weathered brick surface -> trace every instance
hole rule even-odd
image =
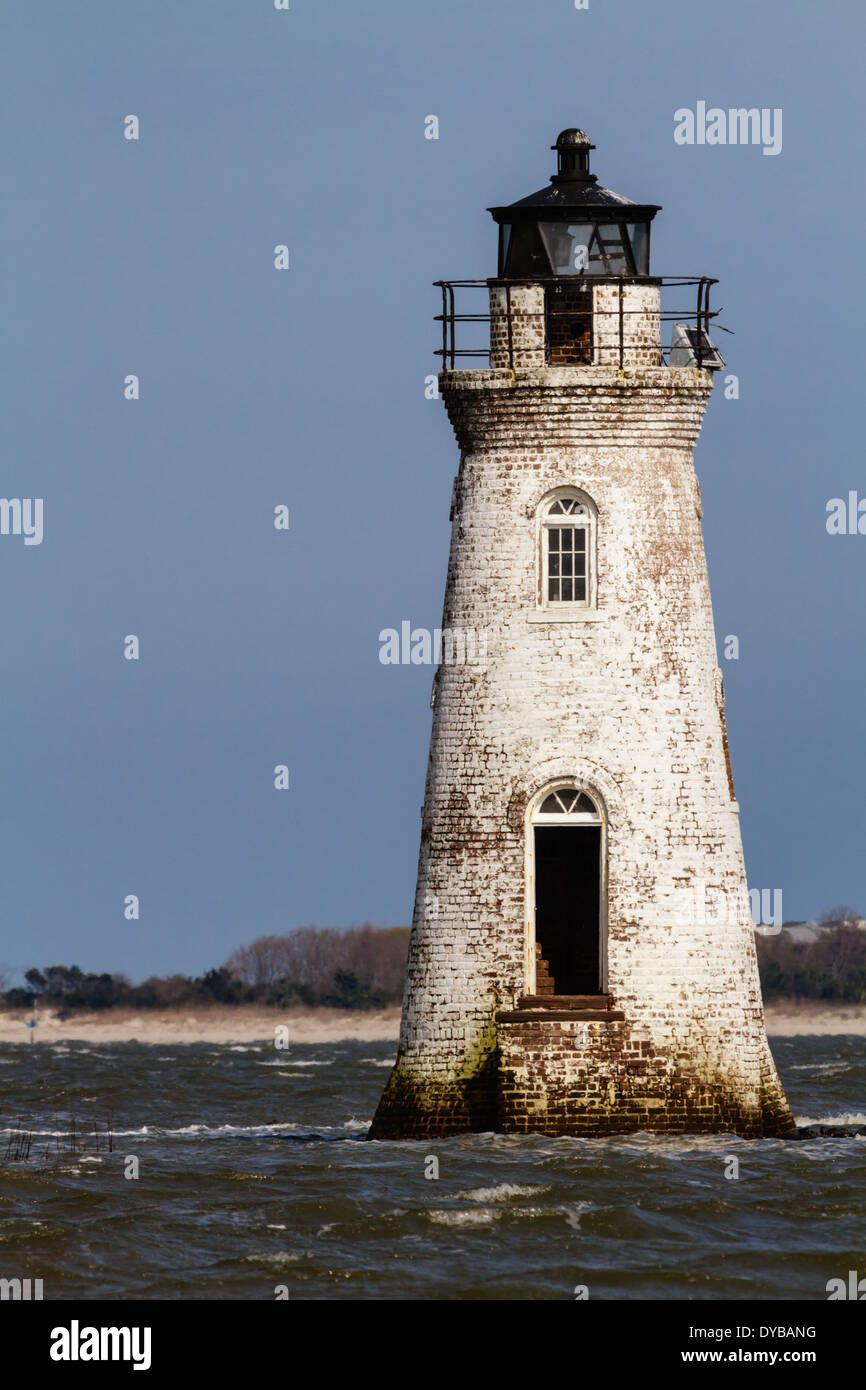
[[[510,349],[514,367],[544,366],[545,362],[545,302],[543,285],[513,285],[508,290],[502,285],[491,285],[490,290],[490,366],[506,368],[510,365],[509,348],[509,302],[511,325]]]
[[[660,290],[657,285],[625,284],[622,290],[622,332],[624,345],[623,362],[625,366],[641,366],[658,367],[660,363]],[[595,288],[593,322],[594,346],[593,363],[600,366],[619,366],[620,334],[619,287],[606,281]]]
[[[764,1075],[760,1058],[753,1086],[744,1085],[739,1065],[696,1068],[693,1047],[671,1053],[660,1043],[656,1030],[631,1026],[628,1021],[600,1022],[559,1020],[500,1022],[498,1032],[500,1040],[497,1127],[502,1132],[595,1135],[642,1130],[695,1133],[732,1131],[751,1138],[789,1128],[786,1106],[771,1086],[762,1099]],[[728,1048],[737,1049],[739,1038],[727,1037]],[[760,1018],[752,1026],[763,1027]]]
[[[590,277],[573,277],[552,285],[491,283],[489,292],[490,312],[490,368],[523,370],[535,367],[572,365],[620,366],[620,336],[622,332],[622,359],[623,367],[658,366],[660,362],[660,290],[657,283],[596,282]],[[620,287],[622,291],[622,322],[620,326]],[[512,335],[509,342],[509,305]]]
[[[441,666],[433,721],[415,910],[398,1059],[371,1130],[372,1137],[418,1137],[478,1128],[598,1134],[638,1128],[778,1134],[792,1125],[765,1035],[737,812],[725,757],[720,686],[692,451],[712,382],[709,372],[657,368],[553,367],[528,370],[442,373],[440,386],[462,449],[442,626],[488,631],[488,664]],[[530,989],[526,961],[535,959],[526,886],[527,806],[556,777],[574,779],[592,789],[604,808],[607,867],[606,988],[624,1022],[496,1022]],[[598,510],[598,622],[536,622],[536,510],[547,492],[566,484],[590,495]],[[726,903],[722,921],[689,905],[706,900]]]

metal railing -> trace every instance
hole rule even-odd
[[[504,290],[508,366],[513,369],[515,364],[514,321],[512,307],[512,290],[526,286],[544,286],[546,307],[532,315],[522,308],[516,314],[522,324],[529,316],[544,319],[543,334],[546,362],[550,362],[551,346],[548,326],[555,313],[551,314],[549,289],[582,288],[588,299],[588,307],[583,312],[591,330],[597,318],[615,316],[617,327],[614,342],[606,341],[601,350],[618,352],[619,368],[623,367],[627,352],[634,350],[647,351],[647,338],[629,339],[625,322],[633,315],[647,320],[647,307],[629,308],[625,302],[625,289],[631,285],[660,287],[661,307],[658,316],[660,334],[658,365],[668,365],[670,346],[662,342],[664,324],[678,324],[695,331],[692,348],[698,367],[715,354],[709,342],[709,325],[721,311],[710,309],[710,288],[719,282],[712,277],[644,277],[624,276],[588,276],[440,281],[433,282],[442,292],[442,312],[433,320],[442,325],[442,346],[434,351],[442,360],[443,368],[455,371],[457,359],[465,358],[486,359],[490,364],[491,346],[475,348],[457,345],[457,324],[491,323],[492,313],[457,313],[456,291],[497,287]],[[591,287],[603,284],[618,286],[617,306],[609,311],[592,308]],[[691,287],[695,294],[692,307],[681,310],[665,304],[665,289],[677,294]],[[586,364],[592,365],[597,344],[592,334]],[[573,318],[580,312],[570,307],[560,316]]]

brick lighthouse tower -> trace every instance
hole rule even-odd
[[[499,227],[499,275],[485,282],[443,282],[441,391],[461,450],[442,629],[453,637],[437,676],[415,909],[398,1057],[370,1130],[370,1138],[419,1138],[475,1130],[591,1135],[640,1130],[782,1135],[794,1127],[767,1043],[724,715],[692,452],[721,359],[710,341],[709,279],[662,279],[650,274],[650,230],[658,207],[638,204],[599,186],[589,168],[590,139],[572,128],[556,141],[558,168],[548,187],[506,207],[490,209]],[[454,307],[473,291],[489,293],[490,366],[458,369],[460,324],[488,316]],[[459,634],[485,635],[469,660]]]

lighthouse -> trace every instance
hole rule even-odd
[[[423,1138],[473,1131],[589,1136],[638,1131],[784,1136],[795,1127],[767,1043],[701,527],[701,500],[692,455],[721,357],[713,343],[709,276],[660,277],[651,273],[651,231],[659,206],[634,202],[601,186],[589,168],[593,146],[583,131],[569,128],[556,140],[557,169],[544,189],[491,212],[499,232],[497,276],[482,282],[442,281],[440,389],[459,447],[442,630],[448,636],[432,689],[433,718],[416,894],[398,1055],[368,1137]],[[467,338],[489,323],[489,348]]]

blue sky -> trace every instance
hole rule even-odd
[[[44,543],[0,535],[2,842],[0,961],[12,969],[59,961],[132,974],[200,971],[256,935],[306,924],[410,921],[430,720],[430,668],[380,665],[377,633],[404,620],[433,629],[441,615],[456,448],[441,403],[424,399],[424,376],[436,370],[435,280],[496,273],[496,232],[484,208],[518,199],[548,181],[556,132],[573,124],[591,132],[600,181],[637,201],[662,203],[652,247],[655,273],[715,275],[728,335],[720,344],[741,385],[737,402],[715,393],[696,454],[718,637],[739,635],[740,660],[721,662],[750,886],[783,888],[786,917],[808,917],[843,899],[865,911],[862,709],[866,536],[828,536],[826,501],[866,487],[861,423],[863,183],[862,11],[856,4],[769,0],[697,6],[629,0],[441,1],[292,0],[288,13],[263,0],[86,0],[80,5],[7,0],[2,23],[4,441],[2,495],[44,498]],[[706,104],[783,109],[783,150],[676,145],[675,110]],[[123,636],[140,636],[141,660],[123,660]],[[273,530],[272,508],[289,505],[291,530]],[[273,247],[290,246],[291,270],[274,271]],[[290,766],[290,791],[274,791],[273,767]],[[141,400],[123,400],[126,374],[140,376]],[[123,899],[140,895],[141,919],[125,921]],[[140,118],[140,140],[123,140],[123,118]],[[440,139],[424,139],[426,115],[439,116]]]

